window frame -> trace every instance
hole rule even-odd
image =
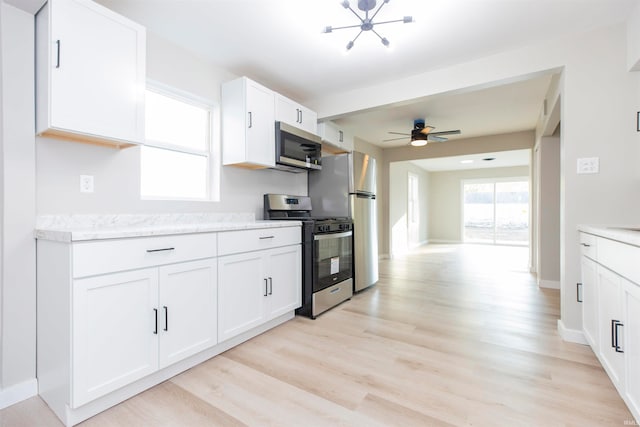
[[[160,141],[147,139],[146,135],[140,151],[140,200],[155,201],[175,201],[214,202],[220,200],[220,146],[219,131],[220,127],[219,106],[217,102],[171,86],[153,80],[147,79],[144,91],[149,91],[206,110],[208,114],[207,149],[203,150],[194,149]],[[156,196],[146,196],[142,194],[142,164],[143,158],[142,147],[156,148],[181,153],[206,157],[206,193],[204,198]]]

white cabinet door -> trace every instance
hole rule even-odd
[[[276,99],[275,112],[277,121],[281,121],[311,133],[317,134],[317,114],[313,111],[288,98],[281,95],[276,95]]]
[[[264,251],[253,252],[224,256],[218,259],[219,276],[218,283],[218,337],[220,342],[235,336],[263,323],[265,316],[265,300],[268,295],[268,279],[263,269],[264,265],[263,259]]]
[[[94,399],[154,372],[158,366],[158,335],[159,329],[157,308],[158,286],[158,270],[154,268],[112,274],[77,280],[73,282],[72,336],[72,392],[71,407],[76,408]]]
[[[249,163],[262,164],[269,166],[275,166],[275,130],[274,107],[273,103],[274,97],[273,92],[254,82],[248,81],[246,90],[247,104],[247,154]]]
[[[616,386],[620,391],[624,386],[624,345],[621,327],[617,325],[624,323],[622,308],[622,281],[621,277],[609,270],[601,266],[597,266],[598,286],[599,352],[603,366]]]
[[[582,287],[581,292],[583,320],[583,331],[586,339],[596,354],[598,351],[598,307],[597,284],[597,266],[595,262],[585,256],[581,256],[581,261]]]
[[[353,136],[348,132],[336,125],[335,123],[329,121],[327,122],[318,123],[318,132],[322,139],[323,145],[323,150],[332,154],[336,154],[353,151]]]
[[[37,73],[38,122],[37,133],[66,136],[70,134],[72,139],[82,139],[86,137],[91,141],[100,140],[118,142],[142,143],[144,138],[144,101],[146,42],[145,28],[91,1],[85,0],[50,0],[37,17],[38,68]]]
[[[222,84],[222,141],[223,165],[235,165],[250,168],[260,168],[275,167],[275,120],[274,93],[267,88],[245,77]]]
[[[640,362],[640,321],[640,286],[630,282],[623,280],[623,309],[625,313],[624,336],[624,349],[626,361],[625,378],[626,389],[625,392],[625,400],[636,420],[640,419]]]
[[[160,369],[215,345],[217,341],[217,294],[216,290],[217,274],[217,261],[211,258],[203,260],[180,263],[159,268],[159,334],[160,338],[159,359]]]
[[[268,316],[271,319],[291,311],[301,306],[301,282],[302,278],[301,267],[301,245],[297,245],[269,250],[266,256],[267,272],[269,281]]]

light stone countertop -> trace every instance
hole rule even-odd
[[[606,238],[631,245],[640,247],[640,226],[619,226],[597,225],[579,225],[578,228],[579,231]],[[639,231],[630,230],[628,229],[635,229]]]
[[[255,220],[254,214],[227,214],[205,213],[197,214],[99,215],[51,215],[38,217],[35,232],[36,239],[65,242],[154,236],[239,230],[301,226],[301,221],[271,221]]]

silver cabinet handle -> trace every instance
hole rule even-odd
[[[169,248],[151,249],[147,249],[146,251],[147,253],[151,253],[167,251],[172,251],[176,249],[173,247],[167,247]]]
[[[269,282],[269,290],[268,294],[271,295],[273,294],[273,284],[272,277],[270,277],[268,278]]]
[[[330,294],[333,294],[338,292],[342,289],[339,287],[336,288],[330,291]]]
[[[585,247],[590,247],[591,245],[590,244],[582,243],[580,244]]]
[[[272,236],[260,236],[259,239],[261,240],[272,239],[276,236],[270,235]]]
[[[56,63],[56,67],[54,68],[60,68],[60,50],[61,42],[60,40],[56,40],[57,56]]]
[[[248,112],[248,119],[249,121],[248,128],[252,128],[252,112]]]

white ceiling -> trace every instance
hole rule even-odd
[[[390,40],[392,48],[386,49],[372,32],[364,32],[346,55],[346,43],[357,34],[357,30],[338,30],[328,34],[321,33],[324,26],[356,25],[356,18],[336,0],[96,0],[102,4],[144,25],[150,31],[237,75],[245,75],[302,103],[347,90],[371,86],[543,41],[576,34],[625,20],[638,0],[392,0],[382,8],[376,20],[393,20],[410,14],[417,21],[409,24],[395,23],[374,28]],[[353,114],[339,119],[340,123],[352,129],[357,136],[384,148],[398,146],[405,142],[385,143],[389,131],[409,132],[415,118],[424,118],[438,130],[461,129],[463,134],[452,139],[534,129],[551,77],[545,76],[493,88],[405,101],[401,107],[394,106]],[[357,0],[350,0],[352,7],[357,10]]]
[[[527,149],[517,150],[477,154],[428,159],[414,160],[410,162],[430,172],[459,170],[493,168],[519,166],[525,166],[529,165],[530,161],[531,150]],[[483,160],[485,159],[494,159],[492,160]]]

